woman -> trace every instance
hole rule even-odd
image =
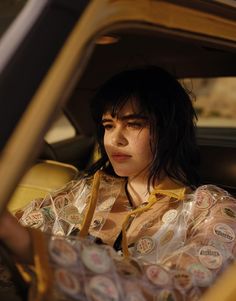
[[[22,260],[32,259],[32,247],[36,255],[35,266],[38,271],[47,270],[47,280],[39,278],[43,283],[44,293],[48,293],[48,283],[54,281],[53,295],[59,298],[56,292],[60,291],[60,298],[69,297],[73,299],[110,300],[136,300],[180,300],[198,298],[234,256],[235,233],[236,225],[232,217],[235,210],[235,201],[224,191],[214,186],[201,186],[193,194],[193,190],[198,184],[198,177],[195,169],[198,162],[198,155],[195,142],[194,127],[195,115],[190,98],[177,80],[160,68],[150,67],[120,73],[107,82],[99,91],[92,104],[93,117],[97,125],[97,133],[101,156],[97,163],[93,165],[87,175],[42,200],[34,200],[22,211],[16,214],[23,225],[38,228],[48,233],[89,237],[89,241],[66,240],[59,238],[52,238],[37,231],[27,230],[23,228],[8,216],[2,217],[1,237],[11,250]],[[49,255],[52,263],[49,267],[45,254]],[[94,241],[106,245],[100,248],[95,246]],[[15,242],[16,233],[22,238],[20,242]],[[118,252],[114,254],[108,246],[112,247]],[[8,234],[3,230],[7,224]]]

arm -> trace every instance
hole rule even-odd
[[[43,199],[32,200],[28,205],[15,213],[15,215],[19,221],[23,226],[34,228],[39,230],[57,235],[70,235],[72,231],[78,228],[90,192],[89,184],[89,180],[83,178],[79,180],[70,182],[63,188],[49,194]]]
[[[24,227],[19,224],[16,218],[12,216],[9,212],[5,211],[2,215],[0,219],[0,238],[17,259],[18,260],[23,262],[30,263],[32,262],[33,254],[31,239],[29,231]]]

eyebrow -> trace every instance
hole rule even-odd
[[[122,116],[119,118],[117,119],[123,120],[138,119],[147,120],[148,118],[147,116],[138,114],[130,114]],[[102,119],[102,123],[107,122],[108,122],[112,121],[112,117],[110,118],[104,118]]]

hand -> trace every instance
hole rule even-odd
[[[9,212],[5,211],[1,214],[0,221],[0,238],[2,241],[12,253],[16,258],[18,260],[25,263],[29,263],[33,262],[33,253],[31,239],[29,231],[24,227],[19,224],[16,218],[12,216]]]

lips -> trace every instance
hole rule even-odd
[[[122,153],[118,152],[120,153],[113,153],[111,154],[111,158],[116,162],[124,162],[131,158],[131,155],[125,154],[126,153]]]

